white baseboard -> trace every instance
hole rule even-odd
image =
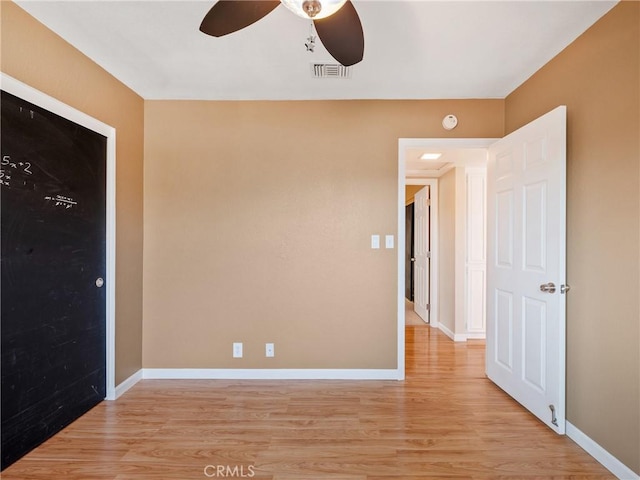
[[[106,400],[116,400],[142,379],[190,379],[273,380],[309,380],[400,380],[400,371],[391,369],[358,369],[354,370],[340,369],[141,369],[119,384],[113,392],[108,392]]]
[[[466,334],[466,339],[469,340],[486,340],[486,333],[484,332],[471,332]]]
[[[399,380],[400,371],[393,369],[157,369],[149,368],[143,369],[142,378],[147,379],[210,379],[245,380]]]
[[[143,369],[139,370],[117,386],[115,389],[115,394],[113,398],[107,397],[107,400],[116,400],[120,397],[127,391],[131,388],[139,381],[143,379]]]
[[[465,342],[468,340],[486,340],[486,333],[477,332],[471,333],[460,334],[456,334],[447,327],[444,324],[440,323],[439,328],[442,332],[455,342]]]
[[[579,429],[567,421],[566,424],[566,435],[570,438],[606,468],[618,478],[622,480],[640,480],[640,476],[635,473]]]
[[[456,334],[453,332],[447,327],[444,324],[440,323],[439,328],[441,331],[451,339],[456,342],[463,342],[467,340],[467,336],[464,334]]]

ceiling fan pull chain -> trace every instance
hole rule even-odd
[[[307,39],[307,43],[305,43],[306,50],[309,52],[313,53],[315,48],[316,36],[314,35],[315,31],[314,28],[314,22],[310,20],[310,33],[308,38]]]

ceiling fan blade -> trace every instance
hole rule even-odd
[[[327,50],[338,62],[344,66],[350,66],[359,62],[363,59],[364,49],[364,34],[360,19],[352,3],[348,0],[337,12],[326,18],[314,21],[315,28],[320,39]]]
[[[200,31],[211,36],[220,37],[244,28],[256,22],[268,14],[280,4],[280,0],[218,0],[205,16],[200,26]]]

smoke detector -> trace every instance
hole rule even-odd
[[[452,114],[450,114],[445,116],[442,122],[442,124],[443,128],[447,130],[451,130],[455,128],[458,124],[458,120],[456,116]]]

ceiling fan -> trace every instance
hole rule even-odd
[[[281,3],[298,16],[312,20],[318,36],[329,53],[343,66],[350,66],[362,61],[364,52],[364,36],[362,26],[358,15],[350,0],[218,0],[205,16],[200,26],[200,31],[211,36],[220,37],[242,29],[254,23],[264,17],[276,8]]]

